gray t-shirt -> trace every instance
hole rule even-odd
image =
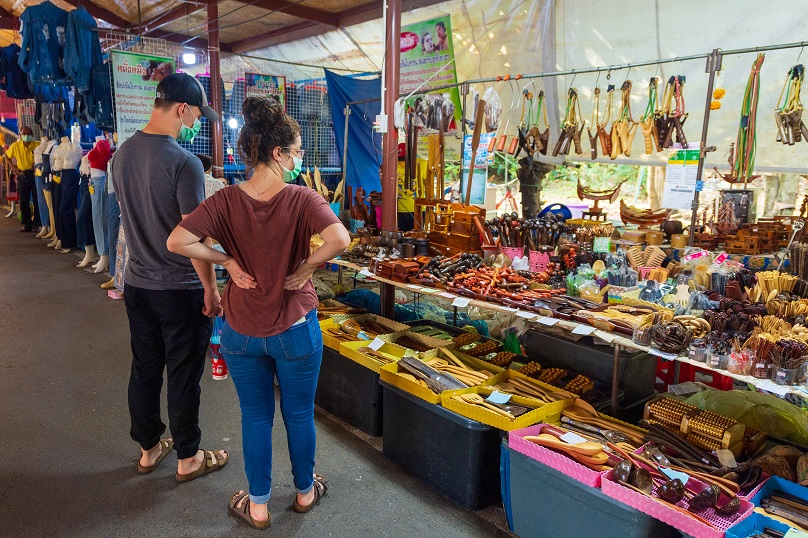
[[[114,155],[112,166],[112,180],[121,210],[121,222],[124,228],[129,258],[124,275],[126,285],[153,290],[200,289],[202,285],[189,259],[168,251],[166,247],[167,238],[183,217],[197,208],[204,199],[204,172],[201,162],[195,155],[181,147],[173,137],[146,133],[138,131],[123,143]]]

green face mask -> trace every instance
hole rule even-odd
[[[303,159],[299,157],[292,156],[294,164],[294,168],[292,170],[286,169],[282,164],[281,166],[283,170],[283,181],[286,183],[292,183],[296,181],[302,170]]]
[[[193,127],[187,127],[181,117],[181,121],[182,123],[180,131],[178,135],[177,140],[181,142],[188,142],[192,143],[195,137],[199,132],[201,128],[201,123],[198,118],[194,117]]]
[[[21,138],[22,141],[26,143],[28,143],[32,141],[32,136],[30,135],[22,135]]]

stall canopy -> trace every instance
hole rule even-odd
[[[807,36],[808,4],[791,0],[712,2],[689,0],[669,2],[638,0],[595,2],[589,0],[409,0],[403,1],[403,25],[450,14],[458,80],[618,64],[706,53],[714,49],[734,49],[798,41]],[[279,0],[226,0],[218,3],[223,56],[222,75],[228,81],[248,71],[275,73],[293,80],[323,76],[321,68],[331,68],[341,73],[379,71],[383,62],[381,2],[361,0],[305,0],[296,3]],[[584,119],[591,121],[594,86],[620,85],[628,78],[634,83],[631,99],[635,118],[645,110],[649,78],[656,76],[665,79],[676,74],[686,76],[685,99],[689,115],[685,129],[689,139],[699,138],[705,102],[707,78],[704,59],[611,72],[611,76],[593,74],[548,78],[532,82],[533,89],[545,89],[550,106],[550,122],[556,130],[566,91],[571,85],[579,90]],[[206,3],[168,2],[161,0],[54,0],[55,4],[69,10],[80,3],[96,17],[104,29],[121,29],[206,50]],[[767,52],[761,75],[757,162],[757,171],[808,172],[802,145],[785,146],[776,142],[773,112],[789,68],[808,59],[797,49]],[[744,90],[755,55],[727,56],[717,84],[727,91],[720,108],[711,115],[708,143],[719,149],[709,156],[707,165],[727,168],[726,156],[737,133]],[[492,85],[501,95],[507,116],[518,119],[519,105],[509,106],[529,80],[472,85],[472,90],[481,93]],[[17,17],[30,2],[0,0],[0,39],[13,39]],[[663,155],[643,156],[640,135],[631,158],[621,157],[616,162],[640,164],[662,164]]]
[[[381,91],[381,77],[375,77],[368,79],[339,75],[326,69],[325,73],[332,113],[334,132],[338,148],[344,148],[345,138],[346,107],[350,107],[350,118],[348,122],[348,134],[347,147],[349,155],[347,162],[342,164],[345,168],[346,185],[355,188],[364,187],[366,191],[381,190],[379,170],[381,163],[381,136],[373,131],[373,123],[378,110]]]

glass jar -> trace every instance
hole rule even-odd
[[[708,354],[711,349],[707,342],[707,340],[702,338],[694,340],[689,347],[688,356],[689,359],[703,363],[707,361]]]
[[[710,352],[708,357],[707,364],[714,369],[726,370],[729,358],[729,355]]]
[[[780,385],[793,385],[795,382],[799,368],[792,369],[780,368],[772,368],[772,380],[776,383]]]
[[[771,375],[771,365],[762,360],[755,359],[752,364],[751,375],[758,379],[769,379]]]

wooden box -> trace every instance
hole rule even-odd
[[[470,252],[481,251],[481,241],[479,235],[465,235],[457,233],[450,233],[446,235],[447,241],[447,246],[461,250],[465,252]]]

